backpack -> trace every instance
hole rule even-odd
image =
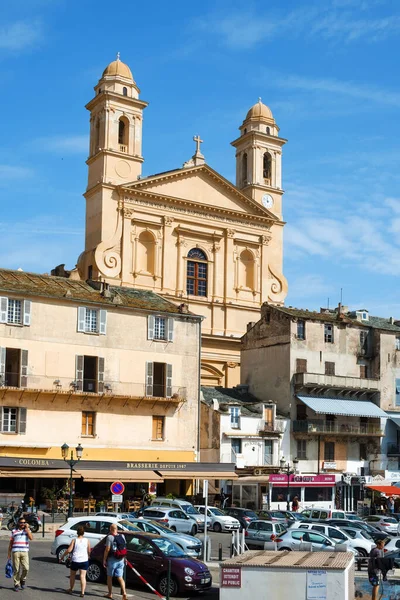
[[[112,548],[112,553],[115,558],[123,558],[127,555],[126,542],[125,537],[120,534],[116,534],[118,535],[114,536],[114,540]]]

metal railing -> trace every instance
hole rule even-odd
[[[272,423],[270,422],[268,423],[262,420],[259,425],[259,434],[261,435],[271,433],[284,433],[285,429],[285,423],[281,420],[276,420]]]
[[[342,389],[361,390],[374,390],[378,391],[380,388],[380,379],[369,378],[351,377],[336,375],[327,375],[319,373],[296,373],[294,376],[294,381],[296,385],[303,386],[325,387]]]
[[[314,433],[318,434],[323,433],[329,434],[368,435],[384,436],[384,433],[379,424],[373,423],[355,423],[339,421],[307,420],[297,420],[293,422],[293,432],[298,433]]]

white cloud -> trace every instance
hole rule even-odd
[[[41,150],[53,152],[53,151],[62,153],[75,154],[88,153],[89,147],[89,139],[88,135],[80,135],[64,136],[60,135],[58,136],[54,136],[39,138],[33,142],[36,148]]]
[[[20,166],[14,165],[8,165],[0,164],[0,183],[5,180],[8,182],[17,180],[26,179],[33,176],[34,172],[32,169]]]
[[[18,21],[5,25],[0,28],[0,49],[12,51],[20,51],[35,45],[41,41],[43,37],[43,28],[41,23],[38,19],[31,22],[23,21]]]

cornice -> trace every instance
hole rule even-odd
[[[247,141],[252,138],[258,138],[262,140],[267,140],[277,146],[281,147],[289,141],[287,139],[276,136],[269,135],[263,132],[255,130],[250,130],[245,134],[240,136],[231,142],[231,145],[235,147],[243,141]]]
[[[102,149],[98,150],[95,155],[90,156],[86,161],[86,163],[89,167],[95,160],[100,155],[110,155],[119,157],[129,161],[134,161],[142,163],[144,162],[144,158],[140,156],[136,155],[128,155],[130,154],[120,152],[116,150],[102,148]],[[130,186],[130,183],[126,184]]]
[[[97,95],[85,105],[85,108],[90,111],[98,104],[105,100],[114,100],[120,104],[122,103],[130,106],[134,106],[138,108],[143,109],[147,107],[149,103],[142,100],[122,95],[108,90],[109,91],[104,91]]]

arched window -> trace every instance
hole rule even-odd
[[[126,96],[127,96],[127,87],[123,87],[123,95]]]
[[[187,271],[187,295],[203,296],[203,297],[207,296],[207,258],[204,252],[197,248],[193,248],[188,252]]]
[[[271,155],[267,152],[265,152],[263,158],[263,175],[264,179],[271,179],[272,166],[272,162]]]
[[[254,289],[254,257],[252,253],[248,250],[243,250],[240,255],[239,274],[240,285],[250,289]]]
[[[266,132],[269,136],[270,134],[270,127],[266,127]]]
[[[148,231],[144,231],[140,233],[138,241],[138,259],[137,266],[138,270],[153,274],[155,273],[155,240],[152,234]]]
[[[243,184],[246,184],[247,182],[247,172],[248,168],[247,153],[244,153],[242,159],[242,180]]]
[[[247,132],[247,128],[244,128],[243,134],[246,134]]]
[[[129,123],[126,117],[122,117],[119,119],[118,128],[118,142],[119,144],[127,147],[129,142]],[[127,150],[121,148],[121,151],[125,151],[126,152]]]

